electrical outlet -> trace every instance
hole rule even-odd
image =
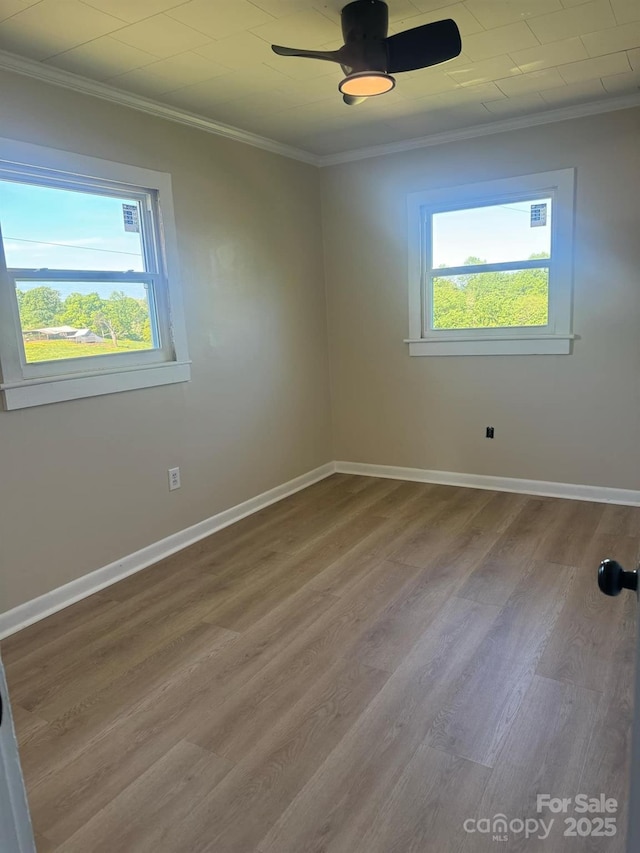
[[[175,490],[180,488],[181,486],[180,471],[179,467],[168,469],[169,490]]]
[[[489,425],[486,429],[486,438],[493,439],[494,437],[494,427]]]

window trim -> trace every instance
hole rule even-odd
[[[409,244],[409,337],[405,339],[411,356],[450,355],[567,354],[571,352],[572,331],[572,288],[575,168],[554,171],[413,193],[408,196]],[[436,330],[426,326],[432,311],[429,281],[430,234],[428,234],[433,213],[493,205],[507,201],[551,197],[553,204],[552,227],[552,257],[549,262],[549,323],[543,327],[508,327],[484,329]],[[506,264],[486,264],[477,270],[487,272]],[[526,267],[526,262],[518,262],[518,269]]]
[[[191,378],[181,290],[176,233],[170,174],[16,141],[0,138],[0,171],[13,175],[23,182],[104,194],[123,194],[146,201],[142,204],[143,228],[147,229],[143,247],[150,272],[123,273],[52,270],[43,273],[37,270],[14,271],[14,276],[0,272],[0,390],[4,409],[9,410],[187,381]],[[153,280],[154,304],[162,346],[157,349],[26,364],[14,280],[21,277],[16,272],[24,272],[35,281],[42,274],[44,280],[146,281]],[[2,257],[0,270],[7,268]]]

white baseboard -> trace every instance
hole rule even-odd
[[[0,614],[0,639],[16,632],[155,563],[224,528],[329,476],[335,472],[335,466],[333,462],[324,465],[183,530],[169,536],[117,561],[74,580],[39,597]]]
[[[634,506],[640,506],[640,491],[606,487],[491,476],[453,472],[340,461],[335,461],[335,471],[341,473],[463,487],[587,501]]]
[[[0,615],[0,639],[16,632],[171,555],[212,534],[335,473],[340,473],[526,494],[634,506],[640,506],[640,491],[594,486],[512,478],[341,461],[329,463],[165,538],[98,570],[94,571]]]

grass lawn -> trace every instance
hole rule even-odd
[[[51,340],[49,341],[31,341],[24,344],[27,363],[93,356],[105,354],[120,353],[130,350],[143,350],[153,348],[149,343],[141,341],[119,340],[117,348],[110,342],[85,344],[62,340]]]

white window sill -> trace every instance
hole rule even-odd
[[[5,383],[0,385],[5,410],[12,410],[89,397],[189,381],[190,377],[190,362],[169,362],[143,367],[139,366],[101,372],[95,372],[25,380],[17,382]]]
[[[465,335],[405,340],[409,347],[409,356],[447,356],[516,355],[570,354],[572,342],[576,336],[571,334],[539,335],[510,337],[502,335],[464,336]]]

